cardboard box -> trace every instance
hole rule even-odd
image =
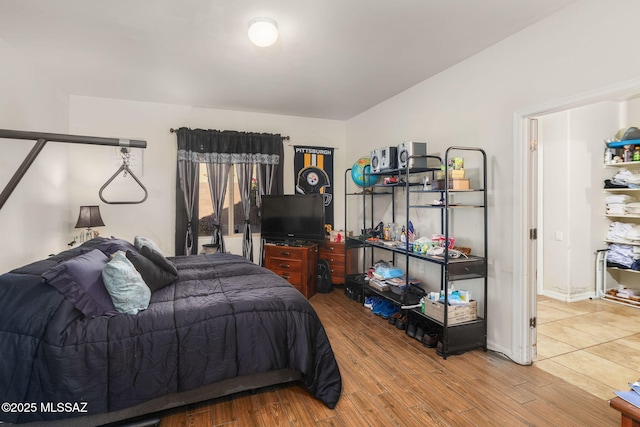
[[[450,325],[475,320],[477,317],[477,301],[473,300],[467,305],[455,305],[457,306],[450,305],[448,308],[448,324]],[[427,316],[439,321],[444,322],[444,304],[430,300],[425,300],[424,308],[424,312]]]
[[[449,189],[458,190],[466,190],[470,189],[470,179],[466,178],[462,179],[449,179],[448,181]],[[432,185],[432,189],[437,190],[444,190],[444,179],[440,179],[442,180],[437,180],[433,181]]]
[[[451,179],[460,179],[465,178],[465,170],[463,169],[451,169],[447,170],[448,177]],[[436,172],[436,174],[435,179],[440,180],[444,179],[445,173],[444,169]]]
[[[340,230],[338,231],[331,231],[330,234],[329,238],[330,242],[338,242],[336,243],[344,242],[346,236],[351,236],[353,232],[347,232]]]

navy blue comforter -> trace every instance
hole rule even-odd
[[[303,385],[330,408],[335,406],[341,394],[341,378],[334,355],[322,324],[308,301],[291,285],[273,273],[238,256],[227,254],[201,255],[171,258],[179,272],[179,281],[155,292],[147,309],[135,315],[121,315],[86,318],[54,288],[42,280],[40,275],[60,261],[92,248],[86,245],[0,276],[0,402],[31,404],[38,410],[0,411],[0,420],[13,423],[62,418],[107,412],[133,406],[166,394],[190,390],[228,378],[286,368],[301,371]],[[61,403],[80,404],[86,412],[42,412],[41,403],[57,405]]]

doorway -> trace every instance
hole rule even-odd
[[[542,230],[540,228],[542,222],[544,205],[541,193],[544,187],[544,166],[540,168],[540,144],[536,148],[535,143],[540,137],[532,128],[532,120],[537,120],[539,127],[541,118],[557,113],[566,112],[601,103],[612,102],[620,103],[634,99],[640,92],[640,80],[634,80],[548,104],[529,108],[514,113],[514,140],[518,141],[514,148],[514,225],[514,275],[524,285],[514,291],[514,307],[521,307],[521,316],[515,320],[516,345],[522,352],[516,355],[519,362],[529,364],[537,357],[537,300],[539,281],[544,278],[544,264],[544,248],[539,244]],[[564,241],[566,235],[560,234],[557,241]],[[589,257],[589,269],[594,265],[593,259]],[[619,126],[607,131],[616,131]],[[598,158],[602,166],[602,156]],[[559,230],[550,229],[554,233]]]

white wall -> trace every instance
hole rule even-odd
[[[67,237],[64,231],[72,226],[68,202],[68,174],[67,145],[51,142],[46,145],[0,211],[0,234],[2,241],[0,248],[0,272],[6,271],[66,249]],[[67,133],[68,104],[67,99],[48,79],[42,71],[26,61],[0,38],[0,128],[14,130]],[[0,190],[1,192],[36,141],[0,139]]]
[[[70,96],[70,129],[71,133],[146,140],[148,145],[143,154],[143,175],[141,180],[148,189],[149,196],[146,202],[136,205],[105,205],[98,197],[98,191],[102,185],[117,169],[117,165],[109,164],[113,147],[95,147],[75,146],[71,148],[71,205],[92,204],[100,205],[105,226],[100,229],[102,235],[114,235],[130,240],[137,235],[143,235],[155,240],[166,255],[174,254],[175,230],[175,192],[177,143],[175,134],[168,129],[182,127],[276,133],[290,136],[290,141],[285,141],[284,178],[285,192],[293,194],[294,188],[293,159],[293,145],[336,147],[334,163],[334,184],[336,225],[341,227],[343,222],[343,206],[344,170],[345,122],[339,121],[223,110],[86,97]],[[227,240],[230,252],[242,254],[240,238],[231,238]]]
[[[626,103],[609,101],[546,115],[539,118],[539,147],[542,159],[542,208],[543,212],[538,243],[542,248],[543,269],[537,273],[542,282],[540,294],[567,301],[583,299],[595,296],[595,252],[605,247],[603,240],[609,223],[604,216],[604,202],[603,181],[611,171],[603,168],[604,139],[613,137],[627,117],[621,118]]]
[[[571,6],[447,70],[382,103],[347,122],[347,157],[354,160],[376,148],[410,139],[428,142],[436,150],[452,145],[477,145],[485,148],[489,156],[489,266],[488,337],[489,347],[505,353],[518,361],[526,361],[522,326],[519,318],[525,283],[514,277],[514,238],[512,232],[516,207],[523,196],[514,190],[517,174],[513,166],[514,147],[513,128],[513,112],[636,78],[640,73],[640,59],[632,53],[637,49],[637,35],[631,25],[620,25],[640,13],[640,3],[632,0],[619,0],[608,2],[585,0]]]

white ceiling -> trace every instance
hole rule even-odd
[[[0,38],[52,78],[68,94],[344,120],[348,119],[513,34],[575,1],[565,0],[219,0],[0,0]],[[262,49],[251,45],[246,36],[249,19],[265,15],[277,20],[281,36],[274,46]]]

